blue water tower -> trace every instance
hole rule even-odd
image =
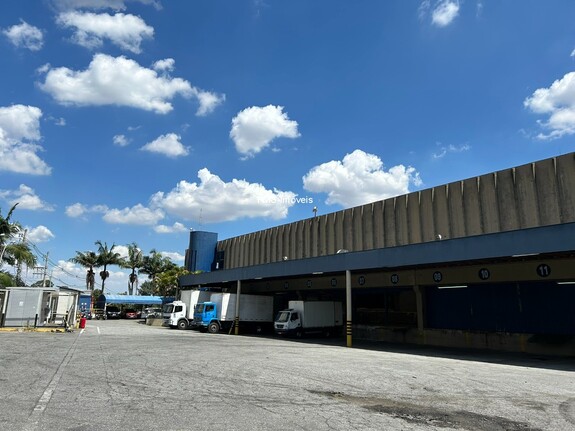
[[[215,262],[218,233],[198,231],[190,231],[190,236],[189,247],[186,251],[186,256],[185,265],[188,270],[192,272],[200,270],[206,272],[210,272],[214,268]]]

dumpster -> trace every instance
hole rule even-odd
[[[86,324],[86,320],[88,320],[84,317],[81,317],[80,319],[79,328],[81,329],[85,328]]]

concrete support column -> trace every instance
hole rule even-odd
[[[235,335],[239,335],[239,324],[240,302],[241,284],[241,280],[237,280],[236,302],[235,305],[235,319],[234,323]]]
[[[347,347],[352,347],[352,304],[351,283],[351,272],[348,270],[346,270],[346,333]]]
[[[417,321],[418,329],[420,332],[424,330],[425,323],[424,321],[423,298],[423,291],[420,285],[416,285],[413,287],[415,294],[416,301]]]

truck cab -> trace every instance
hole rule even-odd
[[[322,334],[327,337],[337,333],[343,328],[342,310],[342,306],[341,302],[329,301],[313,301],[291,300],[288,304],[288,308],[279,312],[274,322],[274,330],[277,335],[289,335],[293,334],[297,337],[301,337],[305,334]]]
[[[188,323],[186,316],[186,304],[181,301],[172,301],[174,302],[164,305],[163,312],[164,326],[168,326],[172,328],[183,326],[183,328],[187,327]]]
[[[202,303],[198,303],[195,307],[194,313],[193,326],[198,328],[201,330],[206,330],[211,333],[215,333],[219,332],[221,328],[221,324],[218,319],[218,315],[217,304],[213,302],[204,302]]]
[[[294,334],[298,337],[301,337],[303,333],[302,329],[301,318],[300,314],[297,310],[293,309],[287,309],[279,312],[274,322],[274,327],[276,335],[285,335]]]

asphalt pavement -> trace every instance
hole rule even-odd
[[[199,333],[145,325],[135,320],[91,320],[86,327],[70,333],[0,332],[0,430],[314,430],[479,430],[492,431],[575,430],[575,362],[569,359],[457,351],[376,344],[354,343],[354,348],[346,348],[343,339],[308,339],[302,341],[282,338]]]

